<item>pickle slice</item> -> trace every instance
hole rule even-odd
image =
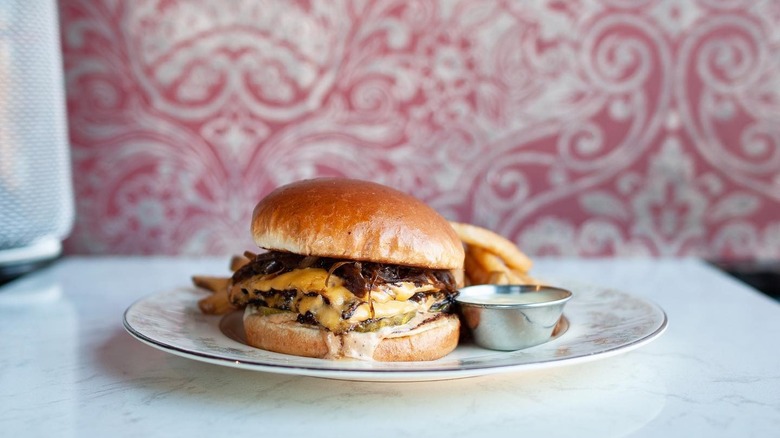
[[[265,316],[282,313],[291,313],[291,311],[289,310],[278,309],[260,305],[255,305],[256,312],[261,316]]]
[[[402,325],[410,321],[415,316],[416,312],[408,312],[406,313],[386,318],[374,319],[369,319],[358,324],[354,329],[354,331],[364,333],[377,331],[385,327],[392,326]]]

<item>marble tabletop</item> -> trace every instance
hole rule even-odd
[[[192,274],[225,275],[227,262],[223,259],[147,258],[91,258],[69,257],[42,271],[3,286],[0,290],[0,421],[4,436],[337,436],[362,433],[374,437],[424,436],[428,437],[573,436],[776,436],[780,427],[780,304],[695,259],[578,260],[570,259],[538,259],[533,274],[571,279],[614,288],[659,304],[669,316],[668,330],[658,339],[633,351],[584,363],[453,380],[426,382],[358,382],[286,375],[224,367],[183,358],[146,346],[124,331],[121,319],[126,308],[141,297],[188,285]]]

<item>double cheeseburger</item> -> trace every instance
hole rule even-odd
[[[450,312],[456,292],[456,274],[463,269],[464,252],[462,243],[449,223],[434,210],[414,197],[379,184],[349,179],[315,179],[298,182],[276,189],[254,208],[251,230],[255,243],[266,251],[234,273],[229,292],[230,301],[235,307],[245,308],[244,325],[248,343],[255,347],[280,353],[319,358],[351,358],[382,361],[415,361],[432,360],[445,356],[457,346],[460,326],[458,317]]]

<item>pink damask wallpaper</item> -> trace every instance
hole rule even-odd
[[[448,218],[488,226],[515,240],[530,255],[631,256],[699,255],[730,259],[780,259],[780,2],[747,0],[319,1],[175,1],[60,0],[60,8],[78,213],[77,225],[66,246],[71,253],[231,254],[251,247],[247,226],[255,201],[278,185],[302,178],[337,175],[373,180],[403,189],[430,203]]]

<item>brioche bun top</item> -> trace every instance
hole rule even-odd
[[[420,267],[431,269],[462,269],[464,257],[463,243],[448,222],[432,208],[414,197],[383,185],[365,181],[340,178],[322,178],[300,181],[278,188],[258,203],[253,212],[251,230],[255,243],[262,248],[298,254]]]

